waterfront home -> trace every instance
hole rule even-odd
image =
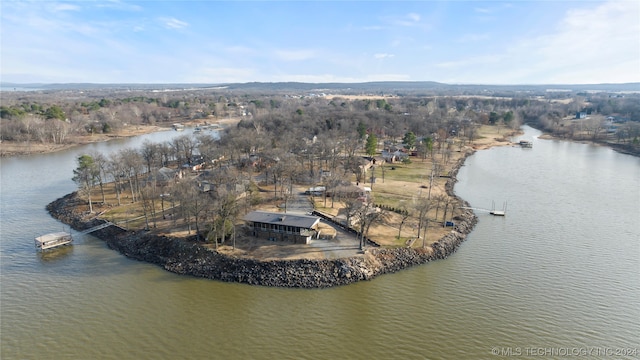
[[[155,182],[156,186],[165,186],[181,178],[182,178],[182,173],[179,171],[165,167],[152,171],[151,175],[148,176],[146,181],[153,184]]]
[[[275,212],[257,211],[253,211],[244,216],[244,220],[246,221],[252,235],[256,237],[267,239],[273,241],[283,241],[296,244],[308,244],[313,237],[319,234],[318,228],[321,218],[314,216]]]
[[[381,154],[382,159],[386,162],[388,163],[392,163],[402,161],[408,158],[409,154],[400,150],[391,151],[385,150],[383,150]]]

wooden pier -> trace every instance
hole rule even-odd
[[[495,207],[495,202],[493,202],[492,205],[492,209],[488,209],[471,207],[468,207],[464,206],[459,208],[463,209],[467,209],[484,212],[487,212],[492,215],[497,216],[506,216],[506,214],[507,202],[503,203],[503,209],[501,210],[496,210]]]
[[[67,232],[57,232],[40,236],[35,238],[35,244],[36,248],[40,250],[44,250],[53,248],[64,245],[71,244],[73,240],[71,234]]]

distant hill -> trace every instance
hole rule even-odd
[[[228,89],[264,90],[315,91],[370,92],[374,93],[379,92],[385,93],[431,91],[463,93],[467,92],[476,94],[486,92],[492,93],[497,92],[544,92],[548,90],[569,90],[574,92],[589,91],[624,92],[633,91],[640,92],[640,83],[608,84],[581,84],[551,85],[494,85],[472,84],[448,84],[430,81],[410,82],[397,82],[390,81],[386,82],[342,83],[310,83],[288,82],[267,83],[257,82],[234,84],[224,84]]]
[[[440,94],[497,95],[501,93],[526,92],[543,93],[549,90],[556,91],[584,92],[591,91],[614,92],[640,92],[640,83],[604,84],[518,85],[449,84],[430,81],[384,81],[382,82],[345,83],[313,83],[291,82],[259,82],[216,84],[196,84],[192,83],[176,84],[112,84],[78,83],[49,84],[37,83],[24,84],[14,83],[0,83],[0,87],[4,90],[10,90],[14,88],[22,90],[123,90],[167,91],[221,89],[233,91],[284,92],[325,92],[349,94],[360,94],[364,93],[375,94]]]

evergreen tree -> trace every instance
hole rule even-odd
[[[367,155],[368,155],[372,156],[376,154],[377,148],[377,141],[378,143],[377,136],[374,134],[369,134],[369,135],[366,142],[366,147],[365,147]]]
[[[416,135],[411,131],[410,131],[406,133],[405,134],[403,138],[403,143],[407,145],[409,149],[412,149],[414,147],[416,140]]]

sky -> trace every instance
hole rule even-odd
[[[24,1],[2,0],[0,4],[0,81],[20,83],[190,83],[303,82],[434,81],[452,84],[586,84],[640,82],[640,0],[608,1],[225,1],[179,1],[163,0],[131,1]]]

